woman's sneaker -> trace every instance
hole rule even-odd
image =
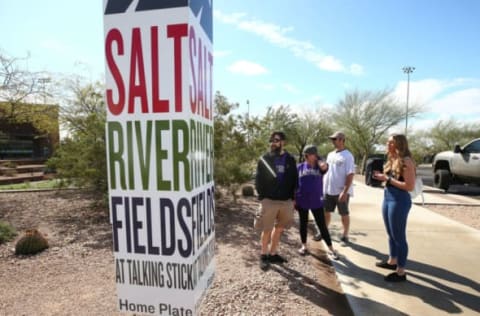
[[[333,250],[334,251],[329,251],[328,254],[333,260],[338,260],[340,259],[339,255],[337,251]]]
[[[304,256],[308,254],[308,249],[303,247],[298,250],[298,251],[300,255]]]

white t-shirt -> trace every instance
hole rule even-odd
[[[327,162],[329,167],[324,179],[324,194],[333,195],[339,195],[343,191],[345,184],[347,176],[355,172],[355,168],[353,155],[346,149],[340,151],[333,151],[328,154],[326,162]],[[353,185],[351,185],[348,191],[349,196],[353,196]]]

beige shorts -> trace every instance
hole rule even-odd
[[[292,200],[283,201],[275,200],[264,198],[261,202],[259,209],[255,217],[254,225],[255,229],[262,231],[271,230],[275,227],[282,227],[286,229],[290,227],[293,223],[294,213],[294,205]]]

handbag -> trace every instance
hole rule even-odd
[[[423,182],[421,177],[416,176],[415,181],[415,186],[412,191],[409,192],[412,199],[416,198],[418,196],[423,193]]]

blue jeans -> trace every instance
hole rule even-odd
[[[412,204],[409,192],[390,186],[386,186],[384,192],[384,199],[382,208],[382,212],[385,226],[389,239],[389,251],[390,257],[397,259],[397,266],[401,268],[405,268],[408,252],[408,244],[406,238],[406,227],[408,215]]]

